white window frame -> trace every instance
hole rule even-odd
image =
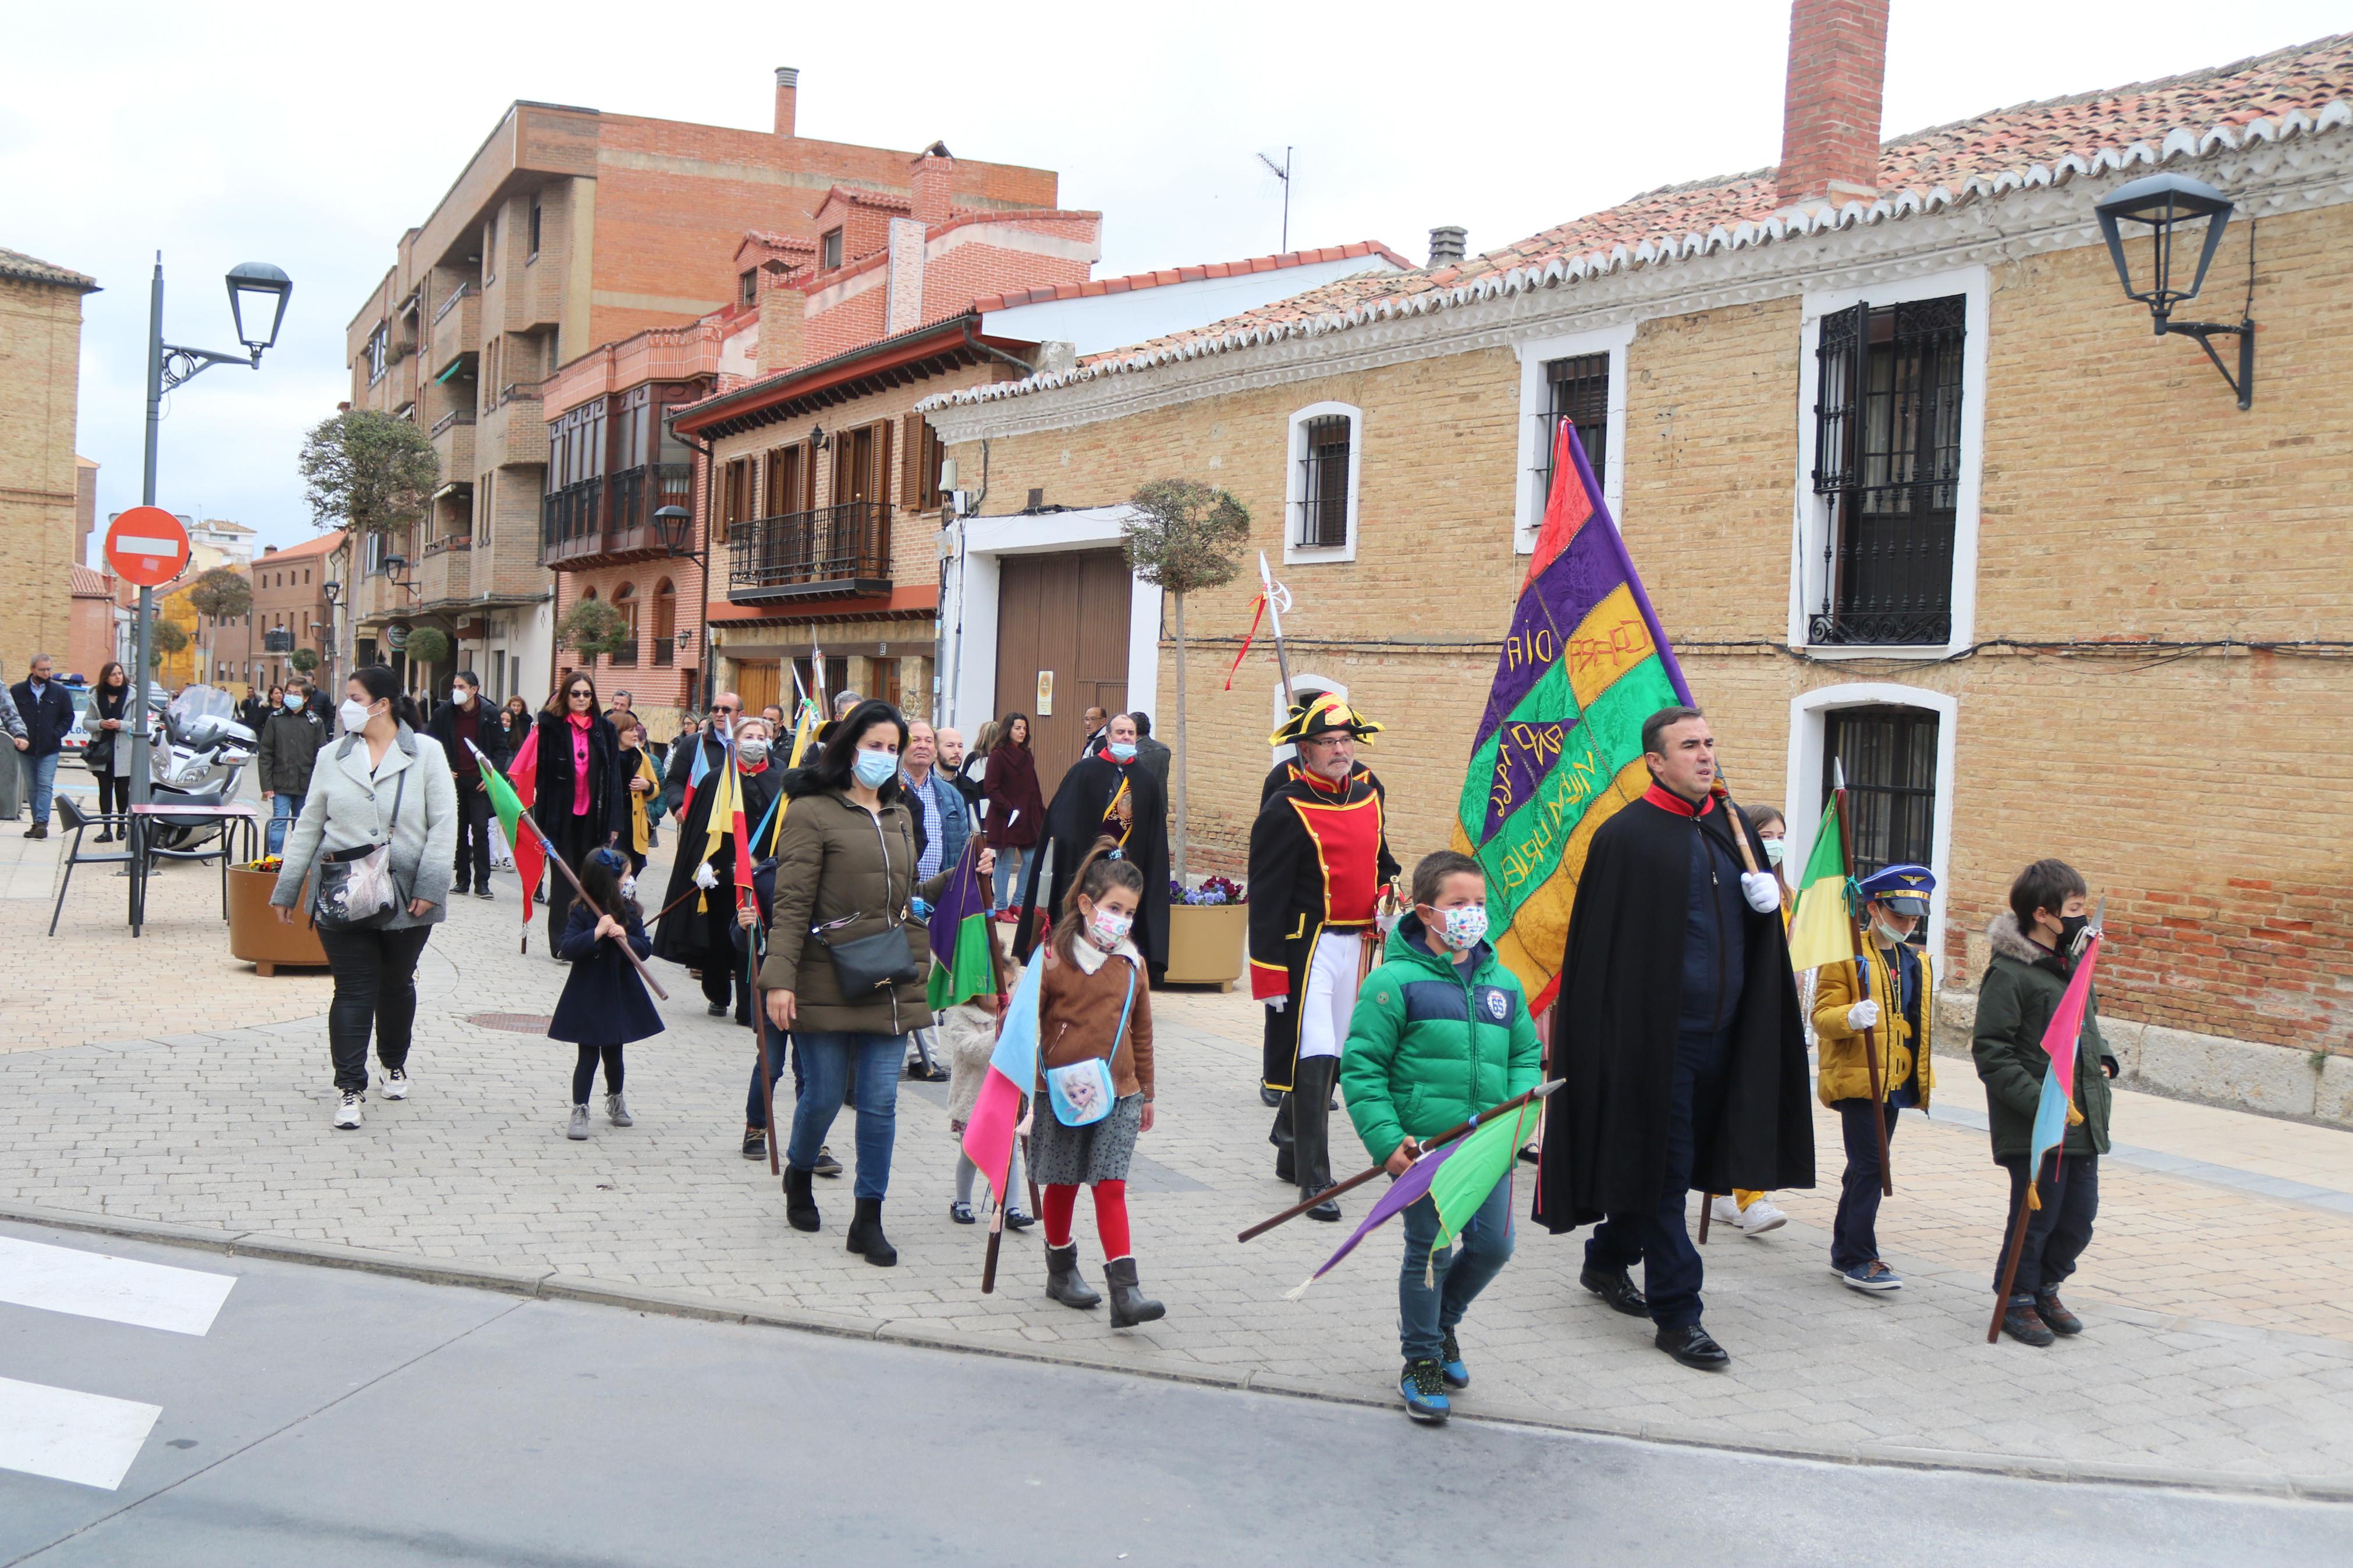
[[[1788,849],[1783,870],[1792,881],[1801,873],[1820,825],[1829,782],[1822,777],[1827,717],[1833,710],[1867,706],[1906,706],[1935,713],[1939,719],[1930,866],[1937,885],[1931,894],[1926,946],[1940,986],[1947,977],[1946,933],[1958,723],[1957,696],[1926,688],[1883,682],[1858,682],[1829,686],[1804,692],[1790,700],[1785,815]]]
[[[1788,643],[1824,660],[1856,658],[1942,659],[1973,644],[1989,346],[1989,269],[1979,265],[1846,289],[1806,291],[1802,298],[1797,449]],[[1831,528],[1828,500],[1812,490],[1820,320],[1865,300],[1873,308],[1956,295],[1966,300],[1959,467],[1957,477],[1950,637],[1943,645],[1808,646],[1810,606],[1821,603],[1825,569],[1822,559]]]
[[[1607,447],[1601,478],[1605,500],[1613,520],[1623,527],[1622,493],[1627,394],[1627,354],[1639,323],[1630,322],[1567,335],[1526,340],[1514,345],[1521,363],[1520,416],[1517,447],[1514,544],[1516,554],[1532,554],[1546,503],[1539,477],[1546,454],[1538,448],[1537,418],[1548,411],[1550,394],[1544,365],[1552,361],[1606,353],[1609,355],[1607,402]]]
[[[1356,558],[1364,444],[1364,415],[1356,405],[1326,400],[1298,408],[1289,416],[1284,489],[1283,558],[1286,564],[1353,562]],[[1306,458],[1306,426],[1311,420],[1337,416],[1349,420],[1349,458],[1346,490],[1345,542],[1338,546],[1304,546],[1297,543],[1294,525],[1300,521],[1305,499],[1303,465]]]

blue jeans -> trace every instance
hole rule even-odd
[[[857,1169],[853,1193],[858,1198],[881,1200],[886,1194],[895,1134],[895,1109],[901,1068],[907,1048],[906,1036],[850,1032],[810,1032],[795,1030],[793,1037],[806,1081],[795,1105],[786,1156],[796,1171],[812,1171],[832,1124],[854,1086],[855,1095]]]
[[[1039,846],[1025,847],[1002,847],[997,849],[992,875],[993,893],[992,912],[998,912],[1008,907],[1019,892],[1020,878],[1028,861],[1039,853]]]
[[[52,808],[55,776],[61,753],[55,752],[44,757],[36,758],[27,752],[17,753],[31,805],[31,820],[34,825],[45,826],[48,824]]]
[[[1458,1326],[1470,1304],[1508,1261],[1514,1246],[1511,1202],[1513,1182],[1508,1172],[1463,1226],[1459,1247],[1432,1248],[1440,1220],[1434,1204],[1426,1196],[1409,1206],[1404,1214],[1405,1250],[1399,1279],[1400,1345],[1407,1362],[1440,1358],[1445,1331]]]
[[[1639,1260],[1644,1267],[1643,1287],[1654,1323],[1662,1328],[1681,1328],[1702,1321],[1703,1264],[1687,1229],[1686,1201],[1695,1153],[1695,1128],[1714,1126],[1721,1107],[1731,1033],[1694,1030],[1679,1034],[1676,1048],[1676,1070],[1668,1131],[1664,1189],[1652,1210],[1610,1215],[1597,1227],[1586,1249],[1588,1264],[1599,1268],[1630,1268]]]
[[[266,829],[265,854],[280,854],[288,824],[301,815],[306,795],[280,791],[273,795],[271,802],[271,819]]]

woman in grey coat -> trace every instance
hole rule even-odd
[[[333,1123],[339,1129],[357,1129],[367,1080],[366,1050],[373,1026],[385,1099],[405,1100],[410,1084],[406,1068],[416,1007],[415,970],[432,926],[445,917],[457,840],[458,803],[453,778],[442,746],[420,731],[415,706],[389,668],[374,664],[353,673],[339,712],[345,734],[319,753],[301,815],[289,836],[271,901],[290,923],[316,867],[337,852],[389,843],[389,867],[397,901],[392,918],[379,928],[318,932],[335,980],[328,1030],[340,1103]]]

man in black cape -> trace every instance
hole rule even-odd
[[[1550,1054],[1550,1074],[1567,1080],[1546,1113],[1535,1217],[1556,1234],[1598,1221],[1579,1281],[1619,1311],[1653,1319],[1657,1347],[1689,1367],[1721,1369],[1730,1359],[1702,1326],[1702,1262],[1686,1229],[1686,1193],[1811,1188],[1815,1179],[1807,1052],[1776,882],[1767,872],[1747,873],[1732,835],[1744,834],[1757,866],[1766,864],[1761,840],[1727,797],[1715,794],[1714,739],[1697,710],[1677,706],[1652,714],[1641,731],[1652,786],[1594,832],[1573,903]],[[1636,1290],[1628,1270],[1641,1261],[1646,1290]]]
[[[707,770],[680,823],[677,852],[654,938],[655,955],[699,971],[710,1016],[727,1016],[732,994],[735,1020],[749,1026],[754,1023],[752,988],[733,936],[738,904],[734,881],[735,845],[724,821],[717,847],[706,855],[714,805],[723,797],[724,771],[733,767],[742,795],[746,827],[757,844],[765,841],[759,831],[776,798],[781,766],[769,756],[772,741],[764,720],[736,720],[736,695],[722,692],[714,702],[715,723],[734,718],[735,745],[731,749],[718,731],[702,738]],[[683,750],[670,770],[681,799],[694,752]],[[707,864],[711,871],[698,893],[698,871]],[[755,864],[763,856],[755,847],[749,856]]]
[[[1047,810],[1043,839],[1026,870],[1013,945],[1017,960],[1027,961],[1035,930],[1035,912],[1040,902],[1039,872],[1050,844],[1052,870],[1045,904],[1052,919],[1060,919],[1075,871],[1100,837],[1113,837],[1122,858],[1132,860],[1143,873],[1145,887],[1131,937],[1155,975],[1166,967],[1167,954],[1169,884],[1166,797],[1148,770],[1139,763],[1134,719],[1124,713],[1110,719],[1102,746],[1067,770]]]

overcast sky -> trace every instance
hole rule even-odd
[[[1198,0],[1189,5],[987,8],[1018,25],[977,24],[971,5],[802,7],[720,0],[687,6],[478,1],[429,13],[360,7],[97,4],[17,11],[0,66],[0,244],[95,276],[105,289],[86,300],[78,447],[100,465],[100,518],[138,501],[148,268],[159,247],[167,268],[166,341],[234,349],[222,275],[237,261],[270,260],[296,279],[284,335],[259,372],[216,367],[166,401],[159,500],[172,510],[242,521],[281,546],[313,534],[293,466],[301,434],[347,392],[343,331],[410,226],[419,224],[515,98],[762,130],[771,124],[773,65],[800,68],[798,128],[813,137],[913,150],[943,138],[958,155],[1059,170],[1062,205],[1105,212],[1103,275],[1271,252],[1279,243],[1282,190],[1253,154],[1296,147],[1290,235],[1295,247],[1377,237],[1419,260],[1432,225],[1465,224],[1472,250],[1492,248],[1653,185],[1767,164],[1778,158],[1788,11],[1778,0],[1681,0],[1673,5],[1309,5]],[[2033,0],[1894,1],[1883,125],[1890,135],[2004,106],[2220,64],[2353,26],[2346,0],[2142,0],[2122,11]]]

